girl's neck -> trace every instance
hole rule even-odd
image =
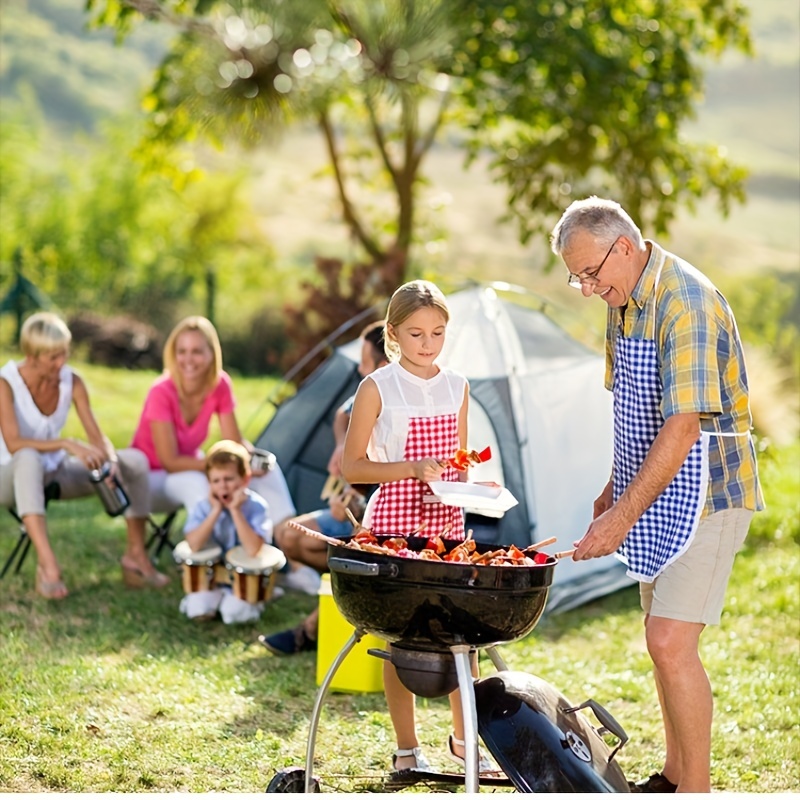
[[[416,377],[425,380],[429,380],[435,377],[439,374],[440,370],[439,366],[434,363],[422,365],[414,363],[410,361],[401,355],[398,363],[403,369]]]

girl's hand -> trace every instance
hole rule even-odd
[[[444,468],[440,462],[432,458],[428,458],[417,462],[412,462],[414,477],[424,482],[430,482],[440,480],[444,472]]]

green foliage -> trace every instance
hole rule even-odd
[[[769,350],[776,363],[782,367],[791,380],[791,386],[796,392],[800,378],[800,273],[762,270],[758,275],[758,279],[744,284],[737,280],[725,294],[735,311],[738,326],[745,341]]]
[[[9,102],[29,91],[47,111],[49,120],[63,131],[78,129],[93,130],[98,122],[132,109],[136,92],[144,87],[151,71],[163,53],[172,32],[167,29],[150,29],[145,36],[134,34],[124,52],[114,46],[113,33],[107,30],[86,31],[86,15],[78,14],[73,0],[11,0],[2,5],[3,24],[0,28],[0,95],[5,111]]]
[[[643,226],[663,233],[680,207],[694,208],[694,200],[715,193],[722,211],[727,212],[732,200],[743,200],[744,170],[730,165],[713,146],[690,144],[681,134],[684,123],[692,117],[702,90],[701,58],[733,46],[749,51],[746,8],[737,1],[713,3],[669,2],[559,0],[555,3],[482,2],[465,4],[471,33],[456,61],[456,72],[464,77],[465,120],[476,133],[470,144],[473,154],[488,142],[494,154],[493,168],[497,177],[509,186],[509,216],[517,218],[523,240],[548,229],[548,220],[571,200],[594,193],[615,196]]]
[[[184,313],[199,311],[213,318],[220,303],[228,312],[229,295],[250,313],[262,304],[253,291],[257,286],[266,291],[272,253],[256,223],[254,213],[243,196],[244,171],[210,171],[178,190],[163,177],[142,167],[130,154],[136,141],[137,126],[127,121],[107,128],[103,138],[83,142],[79,152],[65,148],[42,126],[30,126],[22,113],[7,116],[0,126],[0,202],[5,210],[0,219],[0,260],[9,264],[13,253],[20,247],[24,258],[24,274],[64,309],[92,308],[109,316],[123,311],[166,330]],[[44,161],[39,153],[50,150],[50,158]]]
[[[415,229],[414,194],[422,175],[422,158],[444,122],[456,120],[471,132],[465,150],[472,156],[489,147],[498,179],[508,184],[509,214],[519,221],[522,240],[549,227],[551,218],[573,198],[594,191],[618,196],[636,218],[662,232],[682,205],[692,208],[696,198],[715,193],[723,212],[743,196],[744,170],[730,165],[714,146],[690,144],[679,136],[702,92],[701,59],[733,47],[750,51],[746,8],[737,0],[700,4],[684,0],[627,0],[612,4],[582,0],[520,4],[463,0],[376,4],[359,0],[219,3],[203,5],[159,6],[133,0],[129,6],[182,26],[185,32],[160,69],[150,100],[152,141],[180,143],[202,134],[220,143],[232,136],[253,143],[277,132],[288,120],[305,117],[318,122],[327,143],[346,223],[365,249],[376,260],[396,247],[407,251]],[[333,121],[359,126],[361,142],[370,141],[369,156],[385,172],[397,210],[388,244],[378,221],[368,231],[345,170],[346,152],[338,149]],[[91,1],[90,7],[102,21],[123,24],[114,2]]]
[[[755,515],[751,527],[747,542],[749,547],[758,546],[769,541],[791,541],[800,546],[800,444],[796,441],[790,446],[779,448],[762,439],[759,443],[759,474],[765,496],[766,510]]]

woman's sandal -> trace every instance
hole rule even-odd
[[[482,775],[496,775],[502,771],[491,762],[483,751],[479,747],[479,773]],[[465,767],[465,758],[456,754],[454,748],[454,744],[465,748],[465,742],[450,734],[448,741],[448,757],[463,768]]]
[[[35,589],[38,594],[47,599],[61,600],[67,597],[69,593],[65,585],[61,579],[54,581],[48,581],[44,579],[41,567],[37,565],[36,572]]]
[[[138,567],[126,566],[124,563],[120,562],[123,575],[123,581],[126,586],[130,588],[146,588],[144,587],[159,589],[164,588],[170,581],[168,576],[157,571],[146,574]]]
[[[405,749],[397,749],[392,757],[392,767],[395,772],[416,771],[431,771],[431,766],[423,754],[420,747]],[[415,766],[401,769],[397,769],[397,759],[404,757],[413,757],[415,760]]]

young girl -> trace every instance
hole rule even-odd
[[[363,379],[357,391],[345,443],[342,466],[344,477],[352,484],[380,484],[366,511],[363,524],[377,534],[407,535],[418,531],[423,535],[462,540],[465,535],[462,509],[437,502],[424,502],[426,496],[434,497],[427,482],[466,480],[466,474],[444,465],[458,448],[466,448],[469,387],[465,377],[435,364],[443,348],[449,312],[443,293],[431,282],[419,280],[406,283],[395,291],[388,305],[384,333],[386,350],[390,363]],[[392,761],[395,771],[430,768],[420,750],[415,727],[414,695],[402,685],[392,664],[384,661],[384,689],[398,744]],[[454,732],[449,739],[449,756],[459,763],[464,764],[463,721],[459,691],[450,695]],[[492,768],[481,759],[481,772]]]

